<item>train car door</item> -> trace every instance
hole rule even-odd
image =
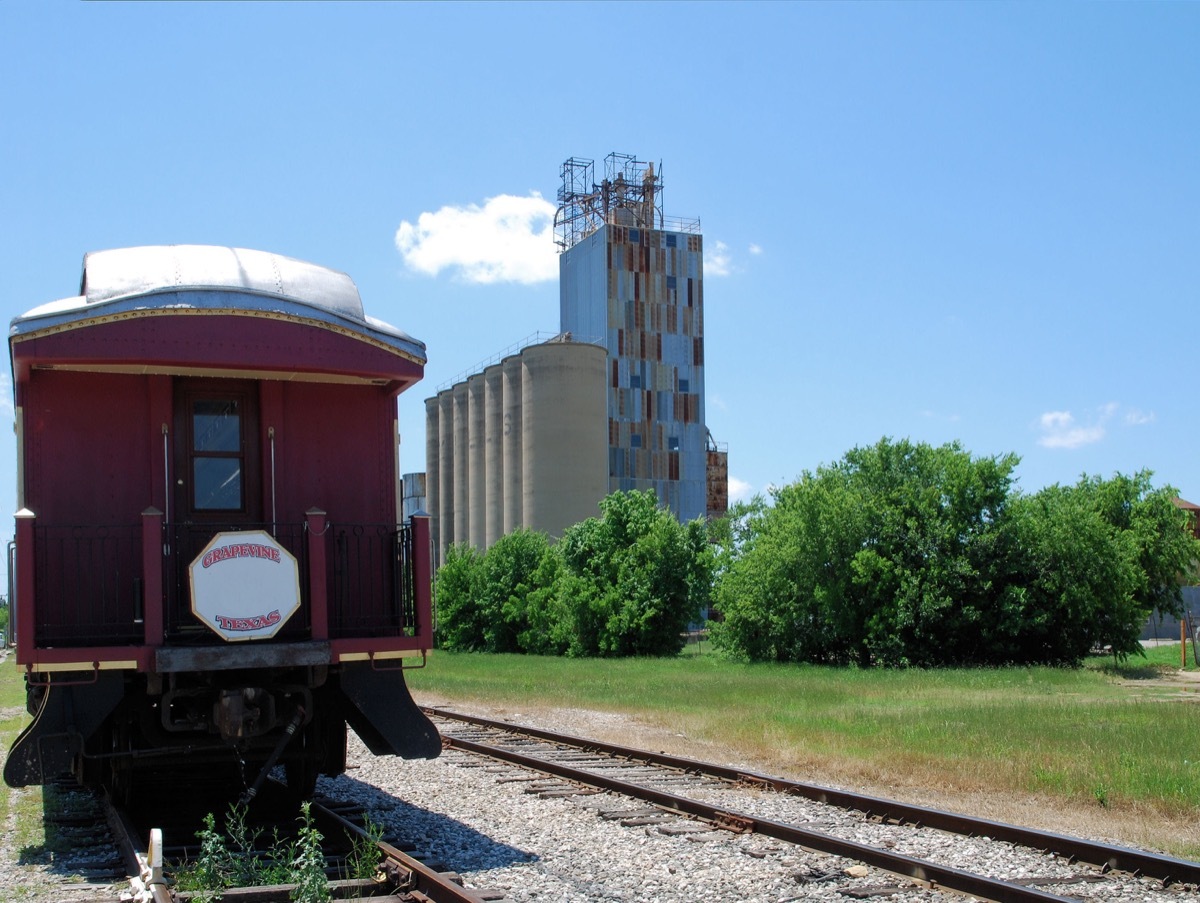
[[[179,379],[175,388],[175,505],[175,519],[181,524],[215,524],[225,528],[261,523],[261,470],[258,451],[258,384],[252,381],[204,379]]]
[[[244,529],[263,524],[259,428],[258,383],[248,380],[177,378],[174,389],[173,493],[169,542],[172,549],[175,576],[167,628],[169,634],[189,633],[201,626],[190,614],[186,568],[217,532]]]

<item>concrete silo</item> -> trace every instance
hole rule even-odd
[[[470,534],[469,433],[469,409],[467,384],[463,382],[455,386],[452,391],[453,407],[453,471],[454,475],[453,516],[454,524],[453,541],[457,543],[470,542]]]
[[[438,562],[442,560],[440,552],[457,541],[454,528],[455,471],[454,450],[454,422],[453,395],[449,391],[438,394],[438,420],[437,427],[438,443],[438,482],[427,486],[432,493],[436,484],[437,498],[436,504],[432,504],[430,513],[437,519],[439,525]]]
[[[482,374],[477,373],[467,379],[469,456],[468,469],[469,497],[469,529],[468,540],[472,546],[481,549],[486,548],[486,506],[487,496],[485,459],[486,441],[485,382]]]
[[[606,349],[597,345],[556,341],[527,347],[521,352],[522,376],[522,518],[525,528],[546,532],[556,539],[566,527],[598,514],[598,503],[608,492],[607,426],[605,380]]]
[[[503,395],[503,367],[498,363],[486,368],[483,373],[485,407],[485,448],[484,452],[485,490],[485,528],[484,543],[489,547],[504,534],[504,506],[506,491],[504,480],[503,457],[504,448],[503,437],[504,414]]]
[[[504,486],[503,533],[507,534],[519,528],[523,522],[523,471],[521,454],[522,448],[522,365],[520,356],[514,355],[502,360],[503,386],[503,426],[502,465]]]
[[[425,400],[426,416],[426,437],[425,510],[430,516],[430,538],[432,546],[435,551],[441,548],[440,533],[440,521],[433,506],[439,484],[441,458],[439,444],[439,399],[435,396]]]

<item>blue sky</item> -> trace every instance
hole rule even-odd
[[[1021,489],[1145,468],[1200,503],[1196,348],[1200,304],[1200,4],[820,4],[656,4],[0,4],[0,165],[3,173],[0,302],[8,319],[44,302],[76,294],[85,251],[142,244],[206,243],[263,249],[347,271],[358,283],[367,311],[428,343],[427,382],[400,400],[403,470],[424,469],[424,398],[457,375],[558,320],[557,268],[549,221],[564,159],[626,152],[662,165],[666,215],[701,218],[706,248],[707,424],[728,445],[734,494],[760,492],[887,435],[938,444],[958,439],[974,455],[1018,454]],[[13,444],[0,444],[0,510],[15,509]],[[11,421],[11,387],[5,377],[0,418]]]

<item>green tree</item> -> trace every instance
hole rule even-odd
[[[773,492],[773,505],[748,520],[748,537],[716,587],[717,603],[727,622],[716,634],[722,649],[754,659],[870,664],[931,665],[977,660],[994,617],[993,606],[1003,587],[1002,531],[1015,457],[973,458],[956,443],[939,447],[885,439],[871,447],[853,449],[839,462],[802,475],[801,480]]]
[[[1107,646],[1118,660],[1141,652],[1138,637],[1151,612],[1179,615],[1183,607],[1180,581],[1194,579],[1200,545],[1189,530],[1188,514],[1172,503],[1177,491],[1172,487],[1153,488],[1149,470],[1128,476],[1117,473],[1110,479],[1084,476],[1072,487],[1051,486],[1020,502],[1019,547],[1028,558],[1023,564],[1032,598],[1031,622],[1043,629],[1050,618],[1056,619],[1052,629],[1063,637],[1063,660],[1077,662],[1094,647]]]
[[[1173,504],[1179,490],[1170,486],[1155,488],[1151,485],[1152,471],[1142,470],[1132,476],[1116,474],[1107,481],[1094,477],[1083,477],[1077,486],[1095,497],[1097,510],[1107,523],[1130,536],[1130,550],[1137,568],[1133,593],[1135,603],[1148,614],[1154,612],[1179,616],[1182,612],[1181,580],[1189,582],[1196,578],[1200,544],[1190,529],[1190,514]]]
[[[514,652],[531,651],[524,648],[524,642],[537,641],[530,631],[530,613],[531,597],[548,589],[540,581],[549,579],[551,588],[557,575],[553,569],[542,571],[542,564],[550,549],[547,534],[521,529],[501,537],[484,554],[478,582],[475,588],[475,602],[482,625],[483,641],[482,650],[489,652]]]
[[[485,630],[486,626],[477,600],[478,590],[482,580],[483,561],[481,555],[472,547],[465,543],[451,545],[447,550],[445,561],[437,572],[434,593],[434,600],[437,613],[437,643],[442,648],[459,651],[481,651],[486,643]]]
[[[695,620],[709,598],[713,561],[702,520],[681,525],[668,511],[659,508],[653,491],[615,492],[600,502],[602,517],[591,518],[567,530],[559,545],[564,569],[559,581],[559,606],[566,619],[560,624],[559,636],[568,643],[568,654],[610,656],[677,654],[682,649],[688,624]]]
[[[707,526],[707,537],[714,550],[714,580],[718,579],[731,566],[733,561],[739,556],[747,541],[753,534],[753,521],[760,516],[767,506],[767,502],[763,495],[757,494],[748,501],[739,501],[730,506],[725,514],[710,521]]]
[[[990,659],[983,640],[994,610],[998,554],[1016,456],[973,458],[955,442],[936,448],[927,445],[883,440],[871,449],[855,449],[845,457],[848,479],[866,509],[869,528],[864,547],[851,559],[852,581],[864,628],[858,656],[860,663],[939,665]]]
[[[1127,538],[1110,527],[1097,511],[1087,493],[1076,487],[1055,486],[1015,501],[1012,530],[1016,538],[1013,569],[1020,576],[1011,595],[1019,610],[1014,655],[1018,660],[1077,665],[1096,646],[1107,639],[1128,654],[1136,644],[1140,621],[1131,597],[1135,576],[1131,565]]]
[[[540,655],[561,655],[566,653],[570,647],[569,614],[562,602],[561,581],[566,578],[561,555],[556,545],[547,545],[531,580],[531,588],[525,599],[525,614],[522,628],[518,636],[518,645],[524,653]]]
[[[1140,651],[1137,636],[1151,611],[1178,613],[1182,603],[1179,581],[1194,577],[1200,546],[1187,529],[1187,514],[1172,503],[1175,489],[1151,486],[1149,471],[1105,480],[1085,477],[1072,487],[1053,486],[1026,497],[1011,487],[1017,457],[973,458],[956,443],[938,447],[884,439],[872,447],[852,449],[840,460],[772,493],[772,505],[745,514],[736,538],[731,527],[723,535],[722,566],[714,595],[725,620],[713,630],[719,648],[750,659],[920,666],[1030,662],[1076,664],[1096,646],[1108,646],[1118,658]]]
[[[501,538],[483,554],[467,544],[457,544],[448,549],[446,560],[438,572],[435,593],[438,616],[438,641],[443,648],[461,651],[491,652],[562,651],[549,634],[540,634],[557,615],[556,607],[547,601],[554,598],[559,571],[557,558],[545,534],[528,530],[518,530]]]

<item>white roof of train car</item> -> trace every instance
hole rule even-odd
[[[347,274],[300,260],[257,250],[203,245],[168,245],[125,248],[86,253],[80,295],[39,306],[12,320],[10,335],[17,336],[76,318],[90,318],[110,309],[115,312],[133,302],[144,308],[148,297],[186,292],[235,292],[267,302],[276,299],[311,307],[316,314],[356,322],[362,330],[386,335],[391,343],[406,345],[424,360],[424,344],[391,325],[365,314],[357,286]],[[164,298],[162,307],[180,306]]]

